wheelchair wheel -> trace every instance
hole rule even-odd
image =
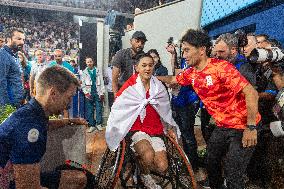
[[[167,150],[168,157],[169,167],[168,173],[170,177],[170,182],[172,186],[173,189],[196,189],[197,187],[196,181],[194,175],[191,165],[187,157],[182,149],[179,145],[174,139],[167,135],[165,139],[165,142]]]
[[[95,188],[103,189],[107,189],[114,188],[118,181],[122,167],[124,161],[125,147],[126,143],[123,139],[122,143],[118,149],[114,152],[113,152],[108,149],[105,152],[102,158],[101,165],[100,163],[99,169],[95,183]]]
[[[141,179],[140,175],[140,171],[138,163],[134,153],[130,148],[130,142],[125,142],[124,139],[119,148],[116,152],[112,152],[109,150],[106,151],[103,157],[101,165],[97,176],[96,183],[96,188],[107,189],[111,188],[115,188],[118,182],[119,181],[122,188],[129,188],[144,189],[145,187]],[[183,189],[196,189],[197,186],[191,166],[185,154],[177,142],[173,139],[168,136],[167,135],[164,139],[167,150],[167,153],[169,165],[168,171],[163,175],[155,172],[151,172],[151,175],[162,188]]]

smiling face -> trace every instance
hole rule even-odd
[[[150,80],[151,76],[153,75],[154,67],[154,62],[152,58],[150,57],[144,57],[140,59],[138,64],[136,66],[136,70],[139,74],[142,80],[142,81],[146,81]]]

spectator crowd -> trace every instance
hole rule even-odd
[[[9,15],[4,15],[2,14],[0,18],[0,22],[3,28],[9,28],[14,27],[23,29],[26,35],[24,49],[23,49],[29,61],[34,55],[35,50],[42,49],[46,52],[47,60],[52,60],[53,56],[52,52],[56,49],[62,49],[65,53],[67,60],[74,59],[77,61],[79,49],[79,28],[78,24],[74,24],[74,23],[61,20],[41,22],[37,22],[29,20],[23,15],[21,18]]]

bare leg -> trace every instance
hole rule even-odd
[[[152,169],[155,155],[155,153],[149,141],[144,139],[138,142],[134,145],[134,148],[138,156],[139,162],[141,165],[141,170],[143,174],[149,174],[151,169]]]
[[[166,151],[158,151],[160,152],[156,152],[155,155],[154,160],[155,166],[155,170],[159,172],[160,173],[165,173],[166,169],[167,171],[168,166],[168,162],[167,155]]]

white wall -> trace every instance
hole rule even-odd
[[[174,37],[175,40],[179,40],[181,37],[183,32],[190,28],[196,29],[200,27],[201,8],[202,4],[202,0],[186,0],[182,1],[176,1],[176,3],[172,3],[145,11],[139,14],[134,17],[134,25],[135,31],[141,30],[146,34],[148,41],[146,42],[144,50],[145,52],[152,48],[157,49],[161,57],[162,63],[171,71],[170,61],[170,57],[165,49],[166,43],[169,37]],[[126,33],[122,40],[123,48],[130,47],[129,40],[134,31],[131,31]]]

